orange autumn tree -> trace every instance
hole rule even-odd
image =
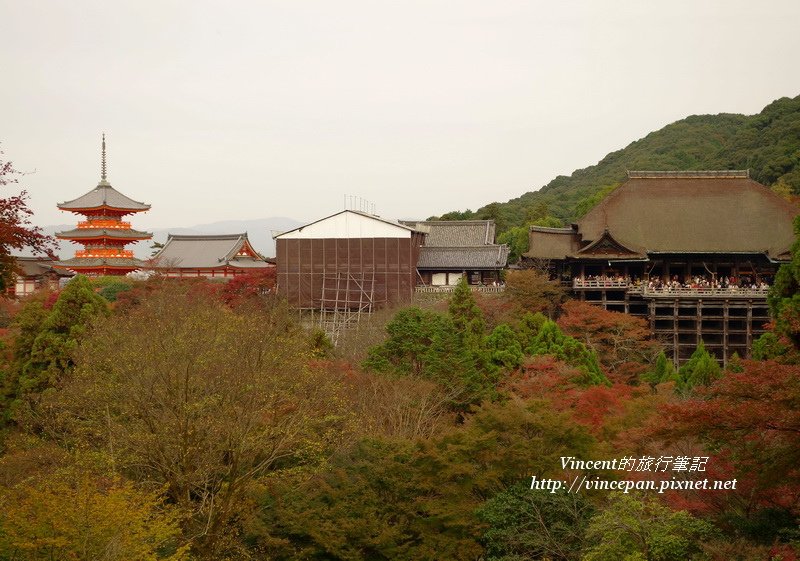
[[[563,305],[563,312],[557,323],[565,333],[581,341],[589,348],[595,351],[602,366],[611,371],[616,371],[619,377],[634,380],[653,362],[661,349],[659,343],[652,339],[646,320],[621,313],[607,311],[597,306],[574,300],[570,300]]]
[[[718,471],[717,479],[738,479],[737,488],[720,497],[711,492],[695,492],[692,498],[718,514],[722,524],[734,532],[767,544],[775,540],[796,539],[800,506],[800,367],[769,361],[746,361],[741,361],[740,372],[726,371],[724,375],[707,387],[698,388],[693,398],[666,405],[661,412],[661,422],[649,435],[649,439],[661,439],[668,444],[683,440],[694,441],[708,451],[710,467]]]

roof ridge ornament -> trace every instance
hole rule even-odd
[[[101,179],[99,185],[105,186],[110,185],[107,180],[107,171],[106,150],[105,133],[103,133],[102,136],[101,162]]]

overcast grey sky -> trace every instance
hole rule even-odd
[[[224,2],[188,1],[42,1],[0,0],[0,139],[6,157],[23,171],[37,171],[23,180],[39,225],[75,222],[73,216],[56,210],[56,203],[77,197],[98,183],[100,133],[109,135],[109,181],[124,194],[152,204],[151,212],[134,218],[136,227],[174,227],[221,220],[284,216],[308,221],[341,210],[345,193],[374,201],[379,214],[392,218],[417,218],[509,199],[540,187],[554,177],[597,162],[603,155],[689,114],[732,112],[752,114],[777,97],[800,95],[800,2],[796,0],[663,0],[507,1],[463,0]]]

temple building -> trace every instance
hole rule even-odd
[[[92,276],[101,275],[123,275],[146,266],[144,262],[134,257],[132,250],[126,250],[125,246],[131,243],[152,238],[152,234],[132,229],[130,222],[121,220],[125,216],[149,210],[150,205],[132,200],[112,187],[107,180],[105,136],[103,134],[101,164],[101,180],[94,189],[76,199],[58,204],[58,209],[84,216],[85,220],[78,223],[75,229],[56,233],[57,238],[71,241],[82,245],[83,249],[77,250],[73,258],[52,263],[54,267]]]
[[[268,269],[275,266],[267,261],[251,246],[246,233],[215,235],[176,235],[170,234],[162,249],[153,257],[151,267],[162,275],[170,277],[198,277],[228,279],[255,271]]]
[[[495,244],[495,222],[491,220],[462,220],[458,221],[400,221],[425,235],[417,263],[418,285],[435,287],[454,286],[464,277],[468,284],[476,286],[490,286],[499,284],[501,279],[501,271],[506,267],[509,253],[509,246]]]
[[[652,332],[666,343],[677,365],[687,360],[701,340],[725,364],[734,353],[749,357],[753,339],[760,335],[769,319],[766,295],[779,265],[790,260],[790,247],[794,240],[793,219],[799,210],[764,186],[750,179],[748,171],[662,172],[629,172],[628,179],[581,219],[567,228],[530,227],[528,260],[548,265],[553,274],[570,286],[577,297],[609,309],[648,318]]]
[[[59,289],[61,283],[72,277],[73,273],[63,269],[54,269],[52,260],[46,257],[14,256],[17,268],[14,274],[14,281],[6,292],[10,297],[19,298],[30,295],[39,290],[46,288],[53,290]]]

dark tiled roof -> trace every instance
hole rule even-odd
[[[106,206],[111,208],[127,210],[134,212],[150,210],[150,205],[133,200],[118,191],[106,182],[101,181],[94,189],[76,199],[58,204],[58,209],[67,210],[94,209]]]
[[[529,251],[525,253],[526,257],[545,259],[563,259],[568,256],[578,252],[580,246],[577,234],[572,228],[557,228],[531,227],[529,235]]]
[[[425,246],[421,248],[419,260],[417,265],[417,269],[445,269],[460,270],[483,269],[498,269],[506,266],[509,250],[506,245],[489,245],[491,246],[467,247],[433,247]]]
[[[728,173],[714,175],[709,172],[686,174],[664,174],[642,177],[646,172],[631,172],[634,176],[614,191],[577,223],[584,243],[599,239],[605,230],[609,231],[615,240],[629,248],[639,248],[649,253],[766,253],[771,256],[777,256],[785,252],[794,241],[793,218],[798,212],[796,208],[764,186],[740,174]]]
[[[461,221],[401,221],[402,223],[427,233],[425,247],[473,247],[494,244],[495,238],[495,224],[493,220],[463,220]]]
[[[262,259],[246,256],[236,256],[244,246],[253,251],[245,232],[240,234],[218,235],[169,235],[167,242],[157,255],[153,258],[156,268],[177,269],[188,268],[192,269],[205,268],[214,268],[228,266],[246,268],[263,268],[271,266]]]
[[[25,257],[15,256],[14,258],[21,275],[25,277],[38,277],[42,275],[56,273],[63,276],[65,271],[55,271],[53,268],[54,261],[45,257]]]
[[[74,239],[97,238],[104,237],[118,239],[132,239],[136,240],[149,239],[153,236],[151,233],[129,229],[105,229],[83,228],[79,228],[71,230],[55,233],[56,237],[63,239]]]

